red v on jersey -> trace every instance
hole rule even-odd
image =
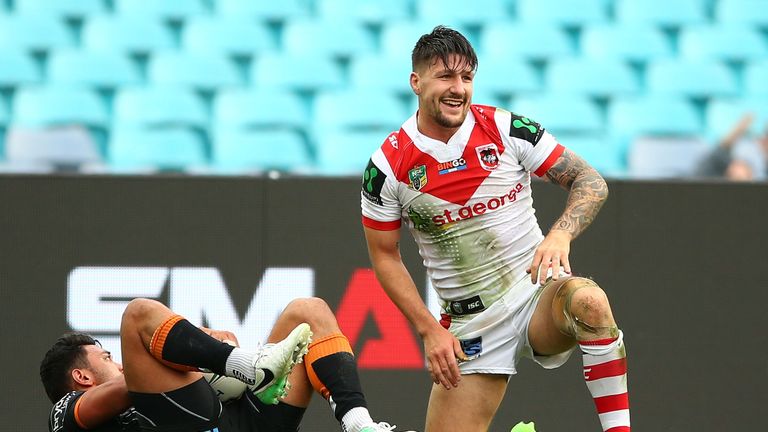
[[[493,107],[477,106],[473,105],[472,110],[476,121],[460,160],[440,162],[430,155],[421,151],[403,129],[395,133],[397,146],[384,145],[382,149],[394,171],[395,177],[400,181],[419,191],[458,205],[463,206],[472,198],[479,187],[497,166],[505,149],[498,131],[493,120],[494,111]]]

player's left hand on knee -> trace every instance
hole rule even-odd
[[[552,280],[558,280],[561,267],[566,273],[571,274],[571,269],[569,259],[571,236],[568,232],[560,230],[551,230],[538,247],[535,253],[531,266],[528,271],[531,275],[531,279],[532,283],[537,283],[544,284],[547,280],[549,269],[552,268]]]

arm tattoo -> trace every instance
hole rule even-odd
[[[597,171],[576,154],[566,149],[553,166],[546,173],[548,179],[569,191],[566,207],[563,213],[554,223],[551,230],[562,230],[571,234],[574,239],[589,226],[596,216],[608,196],[608,188],[606,182]]]

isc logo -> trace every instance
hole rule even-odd
[[[218,269],[210,267],[77,267],[70,272],[67,283],[67,320],[73,330],[95,334],[106,348],[115,352],[119,351],[119,331],[122,312],[130,300],[137,297],[160,298],[167,286],[168,306],[194,324],[234,331],[243,347],[255,347],[257,343],[265,341],[278,315],[292,299],[314,296],[314,270],[310,268],[269,268],[265,270],[242,317],[238,313]],[[335,313],[341,329],[349,339],[352,346],[358,349],[358,365],[362,368],[423,368],[423,362],[420,348],[405,318],[389,300],[370,269],[357,269],[352,275]],[[359,340],[365,323],[372,321],[376,326],[380,339]]]

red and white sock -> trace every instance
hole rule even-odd
[[[586,383],[595,403],[601,424],[604,432],[630,432],[630,417],[627,384],[627,374],[626,353],[623,341],[623,333],[619,330],[619,336],[614,339],[604,339],[579,342],[581,350],[583,354],[584,376]]]

